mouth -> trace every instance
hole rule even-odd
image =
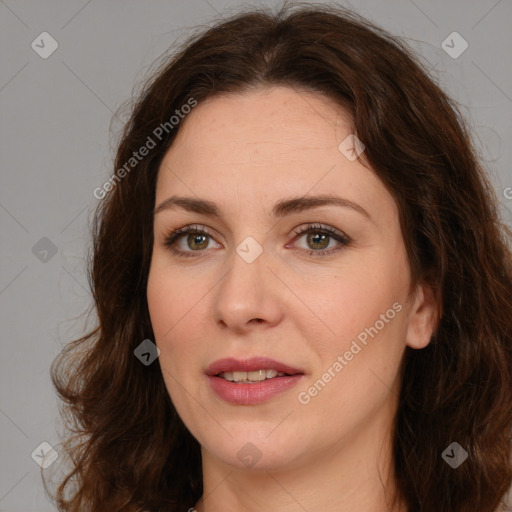
[[[232,358],[225,358],[212,363],[205,372],[215,393],[224,400],[239,405],[248,405],[262,403],[283,392],[295,386],[305,375],[305,371],[266,357],[254,357],[250,359],[240,360]]]
[[[262,369],[248,372],[244,371],[234,371],[222,372],[216,375],[216,376],[224,379],[230,382],[241,383],[255,383],[286,376],[294,375],[296,374],[288,374],[284,372],[279,372],[273,369]]]
[[[304,374],[304,371],[286,364],[264,356],[259,356],[248,359],[240,360],[233,358],[224,358],[216,361],[207,368],[206,373],[209,376],[214,376],[222,378],[231,382],[261,382],[265,380],[294,375]]]

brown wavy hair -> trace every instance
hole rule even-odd
[[[215,95],[246,92],[261,87],[284,85],[299,91],[314,91],[331,99],[350,113],[354,131],[365,146],[364,158],[396,200],[413,283],[428,282],[435,292],[440,320],[429,345],[421,350],[406,349],[403,378],[394,436],[394,461],[400,493],[412,512],[494,512],[502,503],[512,480],[511,454],[512,408],[512,233],[500,219],[497,199],[476,152],[459,105],[442,90],[421,61],[405,43],[351,11],[324,5],[284,5],[275,13],[261,8],[244,11],[216,21],[215,25],[195,33],[170,56],[165,55],[135,99],[118,145],[114,169],[122,168],[162,123],[193,99],[199,103]],[[156,512],[186,510],[197,502],[203,492],[200,447],[179,418],[166,389],[158,360],[146,367],[134,355],[134,349],[145,339],[154,339],[148,311],[146,288],[153,243],[153,214],[157,173],[160,162],[179,130],[179,124],[165,132],[154,148],[117,182],[99,203],[92,225],[93,249],[89,259],[89,279],[98,323],[82,338],[69,342],[52,364],[51,375],[59,397],[60,413],[69,432],[61,444],[73,467],[59,480],[53,499],[61,511]],[[468,452],[468,460],[453,470],[440,455],[455,440]]]

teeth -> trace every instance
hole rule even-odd
[[[257,382],[265,380],[266,376],[266,374],[265,370],[256,370],[258,371],[253,371],[247,372],[247,379],[253,381],[257,381]]]
[[[247,380],[247,372],[233,372],[233,381],[237,381],[235,382]]]
[[[231,382],[251,383],[263,381],[267,379],[271,379],[275,377],[285,376],[286,374],[282,372],[278,372],[273,369],[263,369],[259,370],[246,372],[242,371],[226,372],[219,374],[219,376]]]
[[[271,370],[266,370],[266,378],[270,379],[271,378],[276,377],[278,374],[279,373],[275,370],[269,369]]]

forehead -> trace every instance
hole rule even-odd
[[[393,213],[393,205],[384,203],[391,198],[375,173],[356,160],[351,162],[338,147],[352,132],[351,120],[347,113],[330,99],[320,94],[283,87],[274,87],[237,95],[226,95],[213,97],[197,105],[181,123],[180,130],[163,160],[160,168],[157,189],[157,203],[172,194],[195,195],[209,198],[220,204],[236,201],[238,206],[258,202],[273,203],[284,196],[302,196],[308,194],[338,193],[352,200],[388,207],[389,213]]]
[[[230,155],[240,158],[244,156],[247,161],[265,157],[270,154],[274,156],[280,155],[288,161],[295,152],[300,152],[302,156],[306,153],[317,153],[336,143],[343,133],[350,133],[350,118],[340,107],[327,98],[319,94],[280,86],[260,89],[242,94],[231,94],[212,97],[199,104],[185,119],[173,144],[176,148],[176,153],[183,155],[191,150],[201,148],[201,152],[195,151],[187,156],[189,160],[203,159],[207,150],[210,158],[221,156],[227,164],[231,159]]]

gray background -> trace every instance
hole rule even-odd
[[[197,25],[210,25],[214,17],[235,12],[249,4],[234,0],[154,0],[150,2],[111,0],[36,1],[0,0],[0,104],[1,114],[0,137],[0,220],[2,237],[0,279],[1,342],[0,405],[0,511],[54,511],[44,495],[39,468],[30,455],[43,441],[57,445],[60,429],[56,398],[49,376],[49,365],[64,344],[83,332],[86,321],[82,314],[92,302],[85,274],[85,255],[89,244],[88,223],[98,202],[92,192],[112,174],[113,142],[109,126],[114,113],[146,75],[150,64],[177,41],[181,42]],[[511,0],[432,0],[356,0],[338,3],[351,7],[395,34],[403,37],[423,58],[446,91],[462,105],[477,145],[498,193],[506,222],[511,224],[512,194],[507,195],[507,187],[511,187],[512,107],[511,32],[512,6]],[[470,44],[467,50],[456,59],[448,55],[440,44],[455,30]],[[56,51],[44,60],[30,45],[45,30],[59,43]],[[46,245],[55,245],[56,254],[40,252]],[[250,4],[254,5],[278,5],[277,0]],[[119,120],[113,124],[115,134],[121,125]]]

